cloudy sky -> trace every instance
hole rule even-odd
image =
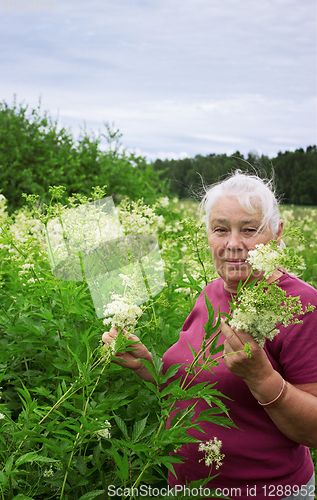
[[[0,61],[0,100],[12,105],[14,93],[18,103],[28,104],[30,108],[37,107],[40,97],[42,110],[48,110],[53,119],[58,118],[59,125],[71,129],[76,139],[84,123],[88,131],[105,132],[104,122],[114,123],[123,135],[122,142],[125,147],[151,159],[192,156],[197,154],[222,153],[231,154],[238,150],[244,154],[253,151],[273,157],[278,151],[293,150],[317,143],[316,54],[316,0],[49,0],[1,0],[0,33],[1,46]]]

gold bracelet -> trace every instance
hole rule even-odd
[[[281,390],[277,396],[271,401],[267,403],[261,403],[259,400],[258,402],[260,405],[265,407],[272,404],[273,403],[279,399],[282,395],[286,386],[286,382],[283,378],[283,384]]]

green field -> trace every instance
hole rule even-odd
[[[58,190],[46,209],[37,205],[24,207],[8,216],[5,199],[0,202],[1,305],[0,364],[1,395],[0,416],[0,500],[84,500],[109,498],[106,493],[109,484],[131,486],[140,482],[153,485],[165,485],[167,469],[171,467],[169,453],[183,440],[191,418],[184,416],[178,427],[178,434],[163,434],[167,408],[165,398],[126,370],[108,362],[109,352],[100,351],[100,338],[106,327],[97,316],[86,279],[65,281],[53,275],[49,264],[45,230],[48,220],[60,217],[67,209],[58,203]],[[157,234],[164,265],[165,287],[144,305],[144,309],[134,331],[154,354],[157,373],[160,369],[160,356],[177,340],[182,324],[192,308],[199,293],[215,274],[208,247],[203,223],[198,223],[198,204],[163,197],[151,208],[140,202],[122,202],[117,208],[123,233],[128,235],[132,229],[139,234]],[[307,263],[301,278],[317,288],[317,208],[282,206],[282,212],[286,228],[294,219],[303,232],[306,242],[287,241]],[[218,423],[226,424],[224,413]],[[316,450],[311,452],[317,466]],[[158,383],[165,381],[158,375]]]

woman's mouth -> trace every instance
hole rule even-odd
[[[240,267],[245,264],[246,264],[246,260],[244,259],[226,259],[227,266],[228,265],[234,267]]]

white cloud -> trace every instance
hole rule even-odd
[[[123,133],[123,143],[129,148],[146,152],[149,158],[201,154],[256,150],[273,156],[279,149],[303,147],[316,142],[316,45],[315,0],[245,0],[241,2],[234,0],[211,1],[205,0],[120,0],[116,2],[96,0],[75,2],[54,0],[54,12],[4,12],[0,20],[0,40],[7,50],[2,51],[0,97],[10,103],[15,92],[18,100],[35,107],[42,95],[42,108],[49,110],[55,118],[58,114],[61,126],[72,126],[75,136],[85,120],[88,129],[103,131],[103,121],[113,122]]]

